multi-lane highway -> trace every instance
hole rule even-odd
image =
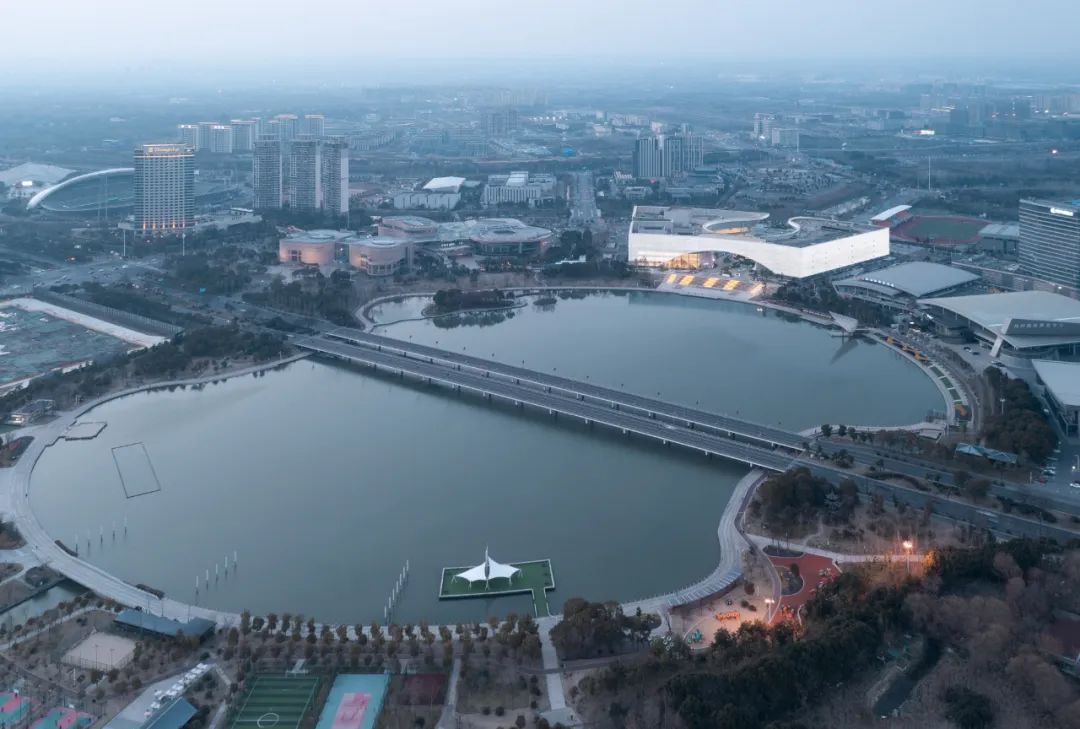
[[[732,434],[768,446],[780,446],[799,451],[804,449],[807,439],[800,434],[740,418],[717,414],[690,407],[642,396],[556,375],[439,348],[368,333],[350,328],[337,328],[327,332],[327,337],[363,348],[393,353],[405,358],[420,358],[466,371],[478,372],[489,378],[494,377],[507,381],[565,395],[632,413],[640,414],[676,425],[728,435]]]

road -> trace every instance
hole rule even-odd
[[[610,407],[618,406],[622,410],[646,415],[667,423],[726,434],[733,433],[744,438],[801,451],[808,439],[800,434],[736,417],[721,415],[682,405],[668,402],[535,370],[466,354],[346,328],[336,328],[326,332],[330,337],[367,348],[375,348],[407,357],[417,357],[439,363],[499,377],[505,380],[540,388],[548,392],[555,390]]]
[[[590,170],[571,173],[572,182],[570,199],[571,213],[571,223],[583,226],[587,226],[599,220],[600,212],[596,204],[595,188],[593,174]]]
[[[520,406],[528,406],[555,414],[568,415],[590,424],[599,424],[657,441],[665,445],[674,444],[704,453],[774,470],[786,470],[794,456],[792,452],[749,443],[717,432],[673,424],[660,417],[650,417],[647,411],[635,412],[635,408],[616,399],[597,400],[574,393],[573,389],[564,390],[489,376],[482,370],[458,369],[453,365],[415,356],[409,356],[324,338],[302,337],[292,340],[295,345],[313,352],[395,373],[403,372],[430,383],[442,384],[453,389],[470,391],[488,398],[496,398]],[[740,426],[736,422],[732,427],[737,431]]]
[[[760,446],[697,426],[697,420],[661,414],[661,402],[640,398],[634,407],[619,401],[625,394],[599,388],[560,377],[558,387],[545,384],[546,375],[470,357],[468,364],[457,363],[458,354],[393,340],[383,349],[381,344],[364,346],[329,339],[312,337],[294,340],[297,345],[334,357],[349,359],[395,373],[407,373],[419,379],[498,398],[518,405],[564,413],[587,422],[601,424],[662,442],[776,471],[784,471],[796,463],[807,468],[813,474],[835,483],[851,478],[862,493],[893,498],[915,508],[929,507],[938,515],[1013,536],[1054,538],[1060,540],[1077,539],[1078,533],[1058,525],[998,511],[969,502],[899,484],[881,481],[834,465],[827,461],[797,460],[790,449]],[[742,436],[769,442],[770,436],[755,432],[752,427],[744,429],[754,435]],[[736,432],[740,425],[727,418],[724,422]],[[521,379],[506,373],[506,369],[523,372]],[[695,412],[694,418],[706,421],[708,414]],[[387,338],[363,335],[381,343]]]

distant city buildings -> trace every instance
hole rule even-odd
[[[230,126],[232,130],[232,142],[233,152],[239,153],[248,152],[253,150],[257,132],[257,122],[254,120],[244,120],[234,119],[230,121]]]
[[[346,215],[349,210],[349,149],[347,141],[342,137],[323,139],[320,156],[321,170],[322,208],[326,214],[336,216]]]
[[[703,150],[700,138],[684,126],[681,132],[669,135],[658,134],[637,138],[633,152],[634,176],[638,179],[656,180],[686,174],[703,164]]]
[[[322,137],[325,133],[325,116],[316,114],[308,114],[303,117],[300,126],[300,134],[315,137]]]
[[[753,138],[763,141],[771,141],[773,128],[777,122],[776,115],[758,112],[754,114],[753,129]]]
[[[315,212],[322,208],[321,145],[319,139],[309,138],[299,138],[292,141],[290,153],[289,203],[292,210],[304,212]]]
[[[149,233],[167,233],[184,230],[194,225],[194,178],[193,155],[191,149],[181,144],[145,144],[135,149],[134,158],[134,230]]]
[[[253,207],[257,210],[280,209],[283,205],[284,199],[282,159],[282,143],[275,137],[265,137],[254,142],[253,159],[253,184],[254,196]]]
[[[198,150],[199,125],[195,124],[179,124],[177,128],[180,143],[192,150]]]
[[[1022,199],[1019,208],[1019,233],[1018,254],[1020,265],[1024,272],[1052,283],[1073,288],[1080,287],[1080,200],[1069,203]]]
[[[231,154],[233,151],[233,131],[231,126],[227,125],[215,125],[210,128],[209,151],[214,154]]]
[[[245,120],[235,119],[227,123],[214,122],[182,123],[177,125],[178,141],[193,150],[204,153],[223,154],[252,151],[257,134],[258,124],[257,119]]]
[[[492,138],[504,137],[518,128],[518,114],[515,108],[509,108],[487,109],[481,112],[480,127],[485,137]]]
[[[490,206],[508,203],[534,206],[555,202],[557,183],[554,175],[542,173],[530,173],[526,171],[514,171],[507,175],[490,175],[481,196],[481,205]]]

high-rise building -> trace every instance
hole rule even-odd
[[[178,124],[177,126],[180,143],[194,151],[198,149],[199,126],[195,124]]]
[[[277,209],[282,207],[283,199],[282,145],[276,137],[267,136],[255,142],[253,152],[253,181],[254,197],[253,206],[256,210]]]
[[[211,129],[219,124],[216,122],[198,122],[197,151],[209,151],[210,146]]]
[[[243,120],[236,119],[229,121],[232,128],[232,144],[234,152],[247,152],[252,151],[257,132],[255,120]]]
[[[696,168],[702,166],[704,157],[703,150],[702,138],[686,128],[679,134],[683,140],[683,154],[684,158],[683,165],[684,170],[688,172],[692,171]]]
[[[134,154],[134,198],[135,202],[134,225],[136,230],[151,233],[166,233],[183,230],[194,225],[194,167],[192,150],[182,144],[170,143],[166,144],[146,144],[136,148]]]
[[[297,136],[299,129],[299,121],[297,116],[293,114],[280,114],[275,116],[273,121],[276,122],[276,129],[280,140],[285,144],[291,143]]]
[[[214,154],[231,154],[233,151],[233,131],[231,125],[219,125],[211,126],[210,135],[210,144],[209,151]]]
[[[772,114],[760,113],[754,114],[753,133],[754,138],[766,142],[771,141],[771,136],[772,130],[777,121],[776,116]]]
[[[639,179],[661,179],[664,175],[664,138],[660,136],[647,136],[636,139],[633,155],[633,162],[634,176]]]
[[[292,209],[298,211],[318,211],[322,206],[320,144],[319,140],[309,137],[298,137],[291,144],[289,202]]]
[[[347,140],[342,137],[335,137],[323,141],[321,153],[321,181],[323,208],[327,214],[337,216],[345,215],[349,208],[349,148]]]
[[[486,109],[481,113],[480,124],[484,136],[491,138],[504,137],[517,128],[518,124],[518,114],[516,109],[507,107],[495,109]]]
[[[1021,267],[1025,273],[1050,282],[1080,289],[1080,200],[1069,203],[1022,199],[1019,208],[1019,233],[1018,254]]]
[[[300,134],[318,137],[324,136],[325,132],[325,118],[323,115],[309,114],[304,116],[300,128]]]

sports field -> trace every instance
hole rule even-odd
[[[297,729],[306,713],[312,706],[319,681],[318,677],[306,676],[289,676],[277,674],[257,676],[242,703],[241,707],[232,724],[232,729]]]
[[[555,583],[550,559],[510,564],[521,572],[510,580],[497,579],[488,584],[477,583],[471,584],[463,580],[453,579],[459,574],[471,568],[465,567],[443,568],[439,594],[439,599],[466,598],[486,598],[523,593],[532,593],[535,613],[539,618],[550,615],[546,592],[555,588]]]
[[[319,718],[316,729],[373,729],[389,684],[389,676],[385,674],[344,674],[337,676]]]
[[[892,229],[892,237],[915,242],[934,242],[944,244],[960,244],[977,241],[980,230],[986,225],[986,221],[977,219],[952,216],[915,216],[901,223]]]

